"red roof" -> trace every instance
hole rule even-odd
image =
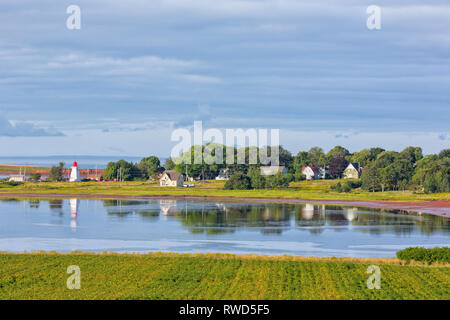
[[[318,173],[319,173],[319,169],[317,167],[313,166],[309,166],[313,171],[313,172]],[[302,172],[304,172],[304,170],[308,167],[306,166],[305,165],[302,169]]]

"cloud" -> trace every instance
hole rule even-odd
[[[49,128],[41,128],[32,123],[26,122],[12,122],[7,119],[3,116],[0,116],[0,136],[13,137],[32,137],[55,136],[64,136],[64,134],[56,130]]]

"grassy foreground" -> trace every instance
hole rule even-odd
[[[23,193],[46,194],[69,194],[92,195],[112,195],[135,196],[204,196],[227,197],[239,197],[246,198],[259,197],[268,198],[334,200],[379,200],[402,201],[437,200],[450,200],[450,193],[432,194],[420,194],[409,191],[366,192],[359,189],[356,189],[348,193],[339,193],[330,189],[330,186],[342,180],[319,180],[315,181],[304,181],[295,183],[291,183],[290,187],[286,189],[270,190],[266,189],[260,190],[223,190],[224,181],[209,181],[205,183],[196,183],[196,186],[191,188],[181,188],[160,187],[158,183],[138,182],[80,182],[76,183],[62,182],[36,183],[27,183],[17,186],[10,186],[6,184],[0,185],[0,193]]]
[[[1,253],[0,258],[0,299],[284,299],[450,299],[450,266],[446,265],[435,266],[413,265],[402,265],[400,261],[395,259],[354,259],[248,256],[241,256],[217,254],[182,255],[178,254],[156,253],[143,255],[133,254],[94,254],[82,253],[60,254],[47,253],[37,254],[13,254]],[[66,283],[69,276],[66,271],[69,265],[78,265],[81,271],[81,290],[67,290]],[[368,289],[366,283],[370,274],[366,273],[367,267],[373,263],[381,268],[381,289]]]

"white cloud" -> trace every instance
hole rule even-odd
[[[44,128],[38,127],[33,123],[28,122],[10,121],[0,114],[0,136],[15,137],[31,137],[54,136],[63,136],[64,134],[54,129],[50,128]]]

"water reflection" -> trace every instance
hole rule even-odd
[[[450,227],[448,218],[397,211],[391,211],[348,207],[333,205],[273,203],[214,202],[167,199],[153,200],[131,200],[110,199],[102,201],[104,209],[108,215],[122,219],[138,216],[148,222],[157,222],[161,219],[165,221],[176,221],[190,232],[194,234],[205,234],[209,235],[233,233],[240,229],[258,231],[262,234],[282,234],[287,231],[295,229],[303,230],[315,235],[321,234],[326,230],[332,230],[336,232],[342,232],[350,229],[357,232],[378,235],[388,232],[402,235],[411,233],[417,230],[425,234],[432,234],[438,231],[448,232]],[[69,204],[71,219],[70,225],[74,232],[77,228],[77,217],[79,213],[79,199],[69,199]],[[57,199],[48,201],[50,211],[63,217],[65,208],[64,202],[68,200]],[[28,201],[30,208],[39,208],[41,200],[32,199]],[[6,199],[1,202],[16,201],[13,199]]]
[[[284,254],[325,256],[393,257],[396,251],[409,246],[447,246],[450,226],[449,219],[437,216],[330,205],[222,201],[218,202],[168,199],[142,200],[138,199],[80,200],[76,198],[48,200],[39,199],[21,200],[10,199],[0,201],[0,250],[18,252],[38,250],[51,250],[68,251],[72,250],[145,252],[152,251]]]
[[[312,234],[318,234],[328,227],[338,227],[332,229],[338,232],[351,228],[363,233],[380,234],[393,231],[398,234],[406,234],[411,233],[415,227],[426,234],[449,229],[449,219],[430,215],[420,216],[416,214],[397,211],[393,212],[328,205],[272,203],[247,203],[225,202],[220,203],[191,201],[167,199],[159,200],[105,200],[104,205],[108,214],[123,217],[135,214],[156,220],[161,215],[166,220],[176,220],[193,233],[217,234],[232,233],[241,228],[257,229],[264,234],[280,234],[293,228],[302,228],[307,230]]]

